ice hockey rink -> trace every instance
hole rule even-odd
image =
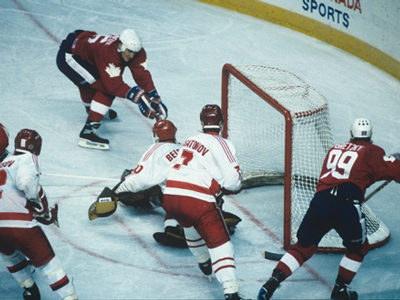
[[[168,248],[154,242],[152,233],[163,230],[163,209],[152,211],[119,207],[114,215],[89,222],[87,210],[104,186],[114,187],[124,169],[133,168],[152,141],[151,129],[153,121],[143,118],[136,105],[122,99],[116,99],[112,107],[120,114],[116,121],[104,121],[100,131],[103,137],[110,139],[110,150],[103,152],[78,147],[79,134],[87,117],[76,87],[58,70],[55,62],[59,43],[74,29],[92,30],[102,34],[119,34],[123,29],[134,28],[141,37],[148,56],[148,65],[158,91],[169,110],[169,118],[178,128],[177,139],[182,142],[200,129],[199,112],[206,103],[221,104],[221,70],[225,63],[262,65],[284,69],[296,74],[325,96],[329,103],[333,133],[337,142],[348,141],[350,123],[356,117],[366,117],[372,121],[374,129],[373,140],[389,153],[399,152],[400,104],[400,82],[377,68],[345,52],[297,32],[251,17],[191,0],[106,1],[58,0],[2,0],[0,7],[0,84],[2,103],[0,122],[8,128],[11,138],[9,150],[13,150],[13,139],[20,128],[36,129],[44,137],[40,162],[42,174],[41,181],[50,203],[59,205],[59,229],[52,225],[44,228],[69,277],[73,280],[79,299],[103,300],[144,299],[223,299],[222,288],[215,278],[210,282],[198,269],[196,260],[187,249]],[[260,252],[267,250],[283,253],[283,194],[281,185],[243,190],[240,195],[225,197],[225,209],[243,218],[232,238],[235,251],[241,295],[247,299],[255,299],[261,286],[269,277],[277,262],[264,260]],[[400,299],[400,232],[398,219],[400,186],[392,182],[370,200],[369,205],[391,230],[391,240],[385,245],[369,252],[351,286],[359,293],[359,299]],[[275,291],[273,299],[329,299],[342,254],[317,254]],[[22,290],[0,261],[0,300],[22,299]],[[58,299],[39,272],[35,272],[34,277],[40,288],[43,300]],[[135,85],[129,72],[125,72],[126,82]],[[375,184],[366,193],[370,192],[379,185]]]

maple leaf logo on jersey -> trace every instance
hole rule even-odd
[[[115,64],[111,63],[110,62],[109,66],[107,66],[105,70],[110,76],[111,77],[117,77],[119,76],[121,71],[120,67],[115,66]]]

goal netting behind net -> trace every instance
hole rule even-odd
[[[223,69],[222,76],[222,108],[224,112],[225,122],[223,134],[233,142],[236,148],[238,161],[243,171],[243,184],[244,188],[270,184],[284,184],[284,245],[286,249],[297,241],[296,232],[314,194],[317,182],[323,161],[327,152],[335,143],[330,123],[329,108],[326,98],[296,75],[281,69],[255,65],[234,65],[226,64]],[[380,245],[388,240],[390,235],[388,229],[365,203],[362,208],[366,218],[370,244],[376,246]],[[336,231],[332,230],[320,241],[319,251],[343,251],[342,241]]]

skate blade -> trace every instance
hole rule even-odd
[[[109,144],[101,143],[92,142],[92,141],[85,139],[81,138],[78,144],[80,147],[92,149],[103,150],[109,150]]]

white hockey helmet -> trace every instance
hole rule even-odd
[[[119,39],[122,44],[121,48],[118,50],[121,52],[125,51],[127,49],[134,52],[139,52],[142,48],[142,43],[140,38],[137,34],[133,29],[126,29],[120,33]]]
[[[371,138],[372,134],[372,127],[371,123],[368,119],[364,118],[358,118],[353,121],[353,122],[350,128],[351,137],[354,138]]]

